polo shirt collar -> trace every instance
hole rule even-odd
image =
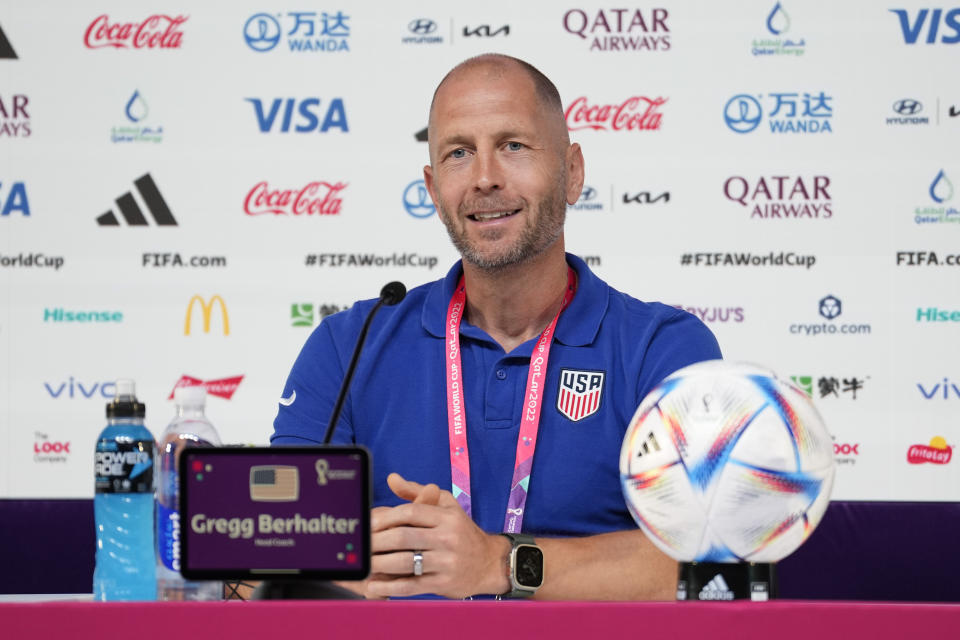
[[[555,337],[560,343],[570,346],[584,346],[592,343],[597,335],[609,301],[609,286],[595,275],[579,257],[566,253],[566,261],[576,272],[578,279],[578,287],[573,302],[561,315],[556,328]],[[462,261],[457,261],[442,280],[436,282],[431,286],[424,303],[421,320],[423,328],[432,335],[441,339],[445,337],[446,316],[450,300],[462,273]]]

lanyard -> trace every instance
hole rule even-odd
[[[540,336],[531,356],[511,487],[504,524],[504,532],[517,533],[521,531],[524,509],[537,439],[545,378],[554,331],[560,315],[572,300],[576,289],[576,278],[574,270],[568,266],[568,285],[560,310]],[[459,330],[466,303],[465,283],[462,275],[448,306],[446,329],[446,376],[450,453],[452,481],[452,493],[468,516],[472,516],[470,489],[470,468],[466,429],[466,423]]]

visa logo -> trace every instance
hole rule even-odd
[[[943,44],[954,44],[960,41],[960,8],[951,9],[944,14],[944,9],[937,9],[921,9],[913,20],[905,9],[892,9],[888,10],[897,15],[903,35],[906,44],[915,44],[923,32],[925,27],[927,32],[926,39],[926,44],[935,44],[943,17],[944,31],[940,40]],[[952,30],[953,35],[947,35],[948,30]]]
[[[304,133],[317,130],[323,134],[333,127],[345,132],[349,131],[344,105],[341,98],[332,99],[326,109],[322,122],[319,117],[321,101],[319,98],[309,98],[298,101],[294,98],[275,98],[268,104],[257,98],[245,98],[253,107],[258,126],[261,132],[266,133],[272,131],[279,115],[281,120],[279,127],[280,132],[289,132],[292,123],[295,132]],[[294,123],[295,110],[298,117]]]
[[[25,187],[23,182],[13,182],[5,199],[2,193],[0,193],[0,216],[8,216],[15,211],[19,211],[23,216],[30,216],[30,208]],[[4,184],[0,181],[0,188]]]
[[[44,382],[44,386],[51,397],[56,399],[62,396],[70,398],[80,397],[87,398],[91,398],[98,394],[104,398],[111,399],[116,395],[115,383],[111,381],[107,382],[95,382],[91,384],[85,384],[76,380],[71,376],[68,381],[57,383]]]

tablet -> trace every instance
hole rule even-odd
[[[255,447],[185,448],[180,460],[180,499],[181,573],[188,579],[293,578],[358,580],[367,577],[370,567],[370,501],[371,491],[369,453],[362,447],[320,446],[312,447]]]

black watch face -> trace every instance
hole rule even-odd
[[[543,553],[538,547],[525,545],[517,546],[516,553],[516,565],[515,579],[518,584],[526,588],[537,588],[542,585],[543,577]]]

